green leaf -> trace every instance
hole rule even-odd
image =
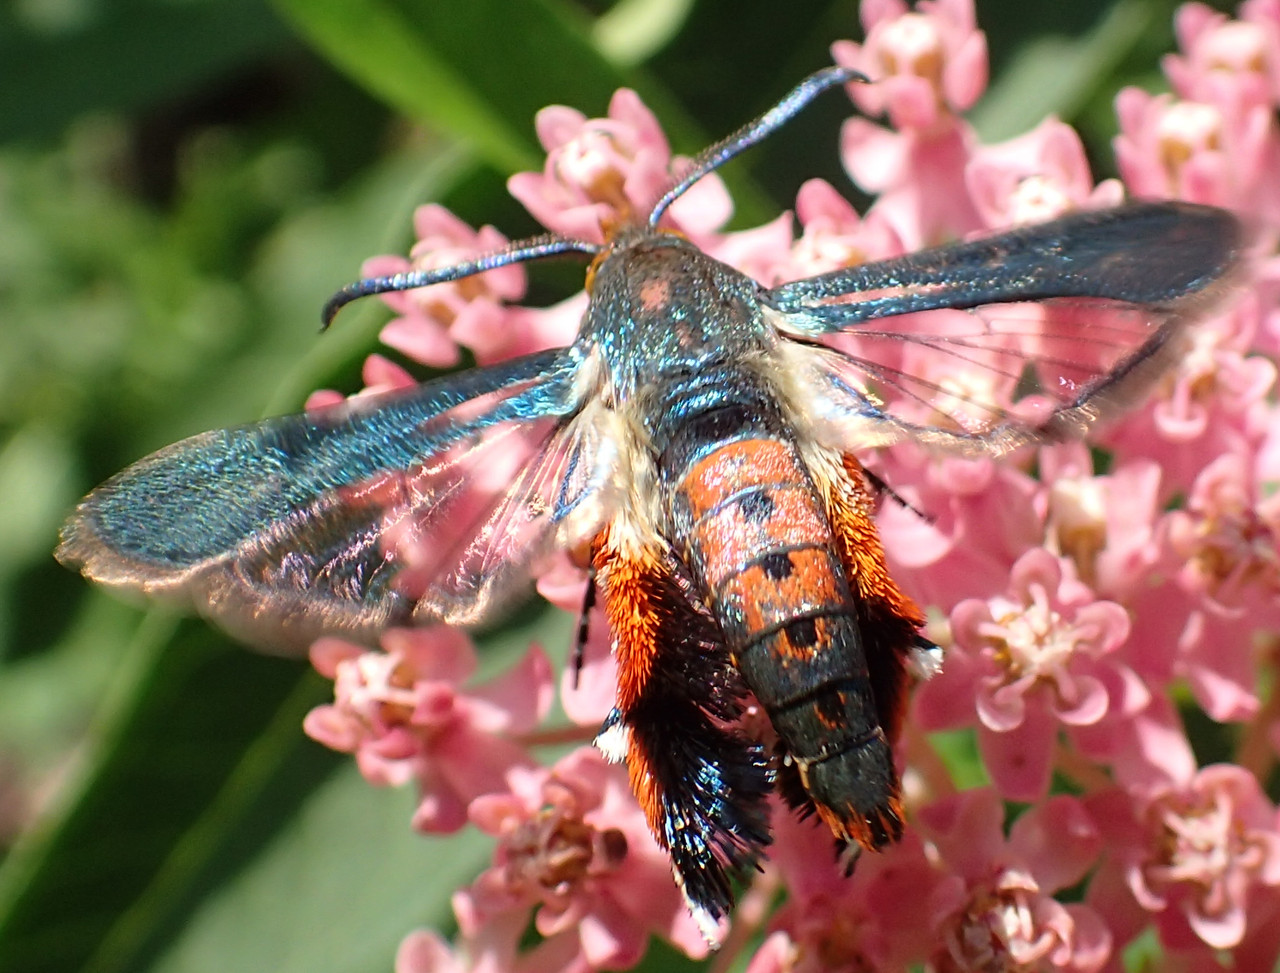
[[[566,104],[590,114],[604,114],[607,98],[618,86],[634,87],[658,117],[673,145],[700,148],[710,140],[666,88],[639,72],[622,70],[603,55],[592,40],[592,26],[576,6],[555,0],[475,0],[457,5],[428,0],[275,0],[276,4],[329,59],[396,110],[463,141],[477,156],[502,174],[541,167],[544,155],[536,139],[532,120],[547,105]],[[744,190],[739,206],[753,206],[750,190]]]
[[[571,23],[562,7],[542,0],[524,0],[515,4],[484,0],[455,5],[422,0],[277,0],[280,7],[329,58],[397,110],[467,141],[486,160],[502,171],[535,167],[541,162],[531,124],[535,111],[550,103],[579,100],[582,92],[610,92],[622,80],[587,40],[585,23]]]
[[[1142,0],[1124,0],[1113,5],[1088,33],[1076,38],[1043,35],[1023,45],[968,117],[986,143],[1024,134],[1050,114],[1065,119],[1073,118],[1126,55],[1144,38],[1161,12]]]
[[[210,970],[270,970],[274,973],[364,973],[391,970],[397,944],[414,928],[449,929],[452,924],[450,897],[457,888],[467,886],[489,861],[493,841],[473,829],[446,836],[420,836],[408,826],[413,810],[412,789],[394,793],[371,787],[350,763],[310,796],[292,822],[244,871],[219,887],[153,966],[155,973],[203,973]]]
[[[283,23],[258,0],[199,0],[178,4],[156,0],[134,0],[120,3],[10,4],[0,16],[0,140],[54,137],[72,120],[87,110],[131,110],[180,95],[293,42]]]
[[[307,774],[297,725],[308,707],[324,697],[323,682],[289,661],[247,656],[199,623],[185,623],[171,639],[172,623],[153,615],[144,635],[125,659],[104,719],[100,748],[82,766],[82,784],[66,791],[64,810],[15,849],[0,872],[0,969],[41,971],[130,969],[195,890],[195,877],[232,867],[238,856],[278,825],[278,821],[248,825],[254,803],[270,791],[278,802],[297,801],[338,758],[314,754]],[[137,814],[140,800],[163,813]]]

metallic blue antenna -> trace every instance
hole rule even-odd
[[[480,256],[473,260],[433,270],[412,271],[381,277],[362,279],[344,287],[327,300],[322,311],[323,328],[327,329],[341,308],[352,301],[370,295],[410,290],[434,284],[452,281],[508,265],[566,253],[582,253],[593,256],[603,249],[600,245],[548,234],[512,243],[505,249]]]
[[[504,266],[569,253],[579,253],[594,257],[604,249],[603,245],[547,234],[513,243],[502,250],[483,255],[473,260],[429,271],[411,271],[382,277],[361,279],[342,288],[326,302],[322,311],[323,328],[327,328],[342,308],[352,301],[371,295],[403,291],[460,279]],[[648,216],[647,227],[655,228],[666,210],[699,179],[745,150],[765,139],[806,108],[818,95],[835,86],[850,83],[869,83],[869,78],[856,70],[835,66],[811,74],[772,108],[756,119],[702,151],[692,162],[690,170],[658,200]]]
[[[835,86],[850,83],[870,83],[870,79],[854,69],[835,66],[817,72],[807,77],[771,109],[730,135],[707,148],[694,159],[690,171],[660,198],[649,215],[648,225],[655,228],[668,207],[698,180],[738,154],[765,139],[805,109],[818,95]]]

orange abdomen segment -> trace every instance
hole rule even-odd
[[[862,636],[839,541],[834,535],[826,504],[793,444],[781,438],[760,436],[731,440],[692,459],[678,480],[672,504],[676,523],[686,526],[683,555],[709,596],[709,605],[723,632],[735,665],[768,713],[783,746],[798,768],[800,781],[819,813],[837,834],[873,848],[897,837],[901,829],[898,787],[889,741],[881,728]]]

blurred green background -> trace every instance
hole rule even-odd
[[[0,971],[32,971],[389,971],[397,941],[416,925],[451,930],[448,894],[482,867],[488,848],[472,836],[429,841],[408,831],[414,795],[370,789],[350,764],[302,737],[300,718],[328,693],[302,663],[243,653],[201,623],[119,604],[52,561],[58,524],[81,494],[134,459],[187,434],[297,408],[314,387],[358,388],[358,368],[387,314],[376,300],[352,308],[321,338],[317,309],[372,254],[406,250],[414,205],[441,200],[474,224],[493,223],[513,237],[538,229],[503,189],[510,172],[542,165],[531,119],[541,105],[564,102],[598,116],[616,86],[634,86],[663,121],[677,151],[689,153],[739,125],[828,59],[830,41],[860,36],[854,0],[789,4],[768,0],[465,0],[112,0],[19,0],[0,9],[0,775]],[[1054,111],[1083,130],[1099,177],[1111,174],[1112,96],[1126,83],[1159,89],[1158,55],[1171,49],[1173,4],[1155,0],[977,0],[992,55],[992,89],[973,117],[987,140],[1013,136]],[[845,100],[830,96],[778,137],[727,170],[744,227],[786,208],[803,179],[822,174],[847,191],[834,148]],[[553,301],[581,284],[574,266],[537,276],[534,293]],[[533,611],[528,616],[557,656],[570,636],[566,620]],[[527,627],[489,639],[498,661],[528,642]],[[645,965],[671,970],[694,965],[655,949]]]

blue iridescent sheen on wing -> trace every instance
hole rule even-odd
[[[477,469],[522,445],[515,467],[527,465],[578,407],[572,387],[579,366],[572,351],[557,349],[403,391],[350,401],[340,406],[191,437],[139,462],[86,497],[64,530],[59,558],[78,564],[94,579],[191,603],[256,643],[287,648],[325,630],[362,635],[413,618],[426,584],[394,586],[413,557],[412,545],[430,544],[439,563],[433,578],[446,578],[451,564],[443,526],[465,500],[468,521],[458,526],[457,550],[472,540],[470,525],[491,515],[514,481],[504,480],[486,497],[473,495]],[[537,489],[556,490],[562,480],[548,484],[529,474]],[[507,550],[505,560],[518,560],[516,550]]]
[[[940,308],[973,308],[986,304],[1031,301],[1071,297],[1107,299],[1160,308],[1210,286],[1232,267],[1238,256],[1239,225],[1225,210],[1170,201],[1071,213],[1053,222],[1022,227],[997,235],[947,245],[887,260],[852,266],[777,287],[767,292],[764,299],[813,334],[838,331],[868,320]]]
[[[1134,402],[1187,348],[1191,326],[1228,291],[1240,261],[1242,234],[1236,218],[1222,210],[1180,202],[1143,203],[1103,210],[1072,212],[1054,221],[849,268],[782,285],[761,294],[782,332],[806,339],[827,338],[831,346],[784,352],[811,395],[812,415],[822,435],[854,449],[908,440],[970,455],[999,455],[1030,444],[1072,440]]]

